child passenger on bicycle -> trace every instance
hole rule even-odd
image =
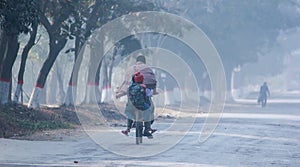
[[[137,72],[133,75],[132,80],[132,82],[129,87],[127,93],[128,101],[126,105],[125,113],[127,116],[127,129],[122,131],[123,134],[128,135],[129,132],[133,125],[133,119],[135,116],[135,112],[138,110],[142,112],[143,114],[143,121],[145,122],[149,122],[146,120],[150,119],[151,112],[150,108],[151,104],[150,97],[152,96],[152,92],[151,89],[147,88],[146,89],[146,85],[142,84],[144,79],[144,75],[139,72]],[[151,124],[149,123],[145,123],[145,128],[143,134],[145,136],[146,136],[151,139],[153,138],[152,134],[156,131],[155,129],[151,129]]]

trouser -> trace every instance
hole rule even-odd
[[[130,130],[131,129],[133,124],[133,120],[129,119],[127,119],[127,130]]]
[[[145,130],[149,130],[147,131],[151,130],[151,121],[146,121],[148,122],[144,122]]]
[[[145,130],[151,130],[151,124],[153,124],[154,120],[152,120],[150,121],[144,122]],[[132,128],[133,124],[133,120],[129,119],[127,119],[127,130],[130,130]]]

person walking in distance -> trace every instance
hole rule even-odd
[[[259,105],[261,102],[262,107],[265,107],[267,102],[267,97],[270,96],[270,92],[266,82],[264,82],[262,86],[260,88],[259,96],[258,101]]]

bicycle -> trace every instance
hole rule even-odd
[[[143,123],[142,119],[143,119],[141,111],[137,111],[135,112],[135,116],[136,120],[135,118],[136,135],[136,144],[138,145],[143,142]]]

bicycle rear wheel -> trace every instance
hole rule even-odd
[[[138,121],[137,123],[136,121],[136,144],[138,144],[142,143],[142,139],[143,133],[142,135],[143,127],[143,122]]]
[[[135,114],[136,120],[135,118],[136,124],[136,144],[138,144],[142,143],[143,129],[142,113],[138,111],[137,110]]]

